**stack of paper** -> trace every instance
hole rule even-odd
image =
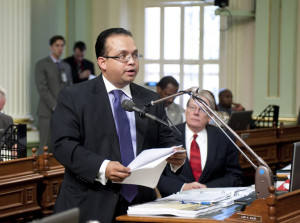
[[[159,199],[160,200],[177,201],[184,202],[188,202],[196,203],[200,204],[203,203],[207,204],[214,203],[230,198],[230,195],[226,194],[211,194],[213,193],[207,194],[199,194],[198,196],[194,194],[184,194],[178,193]]]
[[[220,210],[222,207],[214,204],[208,205],[204,205],[192,203],[185,203],[177,201],[157,200],[158,201],[148,202],[143,204],[137,205],[129,206],[127,213],[129,215],[171,215],[181,217],[187,217],[194,218],[201,215],[206,214]]]
[[[182,194],[227,194],[231,196],[246,196],[252,192],[254,191],[254,187],[225,187],[221,188],[207,188],[195,189],[179,192],[177,193]]]
[[[157,200],[152,202],[148,202],[143,204],[130,206],[127,212],[130,215],[172,215],[182,217],[187,217],[194,218],[198,216],[215,212],[220,210],[225,207],[232,205],[236,199],[248,195],[254,191],[254,187],[232,187],[230,188],[208,188],[198,189],[180,192],[171,195]]]

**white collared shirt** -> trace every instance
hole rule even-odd
[[[58,63],[62,62],[61,61],[59,58],[58,60],[51,55],[53,54],[50,54],[50,56],[52,60],[55,64]]]
[[[201,163],[202,171],[204,168],[206,163],[207,157],[207,147],[208,149],[207,140],[207,131],[205,127],[203,130],[197,133],[198,135],[197,139],[196,137],[196,142],[198,143],[200,150],[201,159]],[[187,154],[188,159],[190,160],[190,151],[191,143],[193,140],[193,136],[194,134],[187,124],[186,123],[185,134],[185,139]]]
[[[103,77],[104,84],[106,88],[108,94],[113,115],[114,117],[114,110],[113,105],[114,95],[110,92],[113,90],[117,90],[115,89],[122,90],[125,94],[126,95],[122,95],[122,99],[121,100],[127,99],[132,100],[132,97],[129,85],[126,85],[124,88],[120,89],[117,88],[111,83],[102,75]],[[135,116],[134,112],[128,112],[126,111],[130,124],[130,131],[132,139],[132,143],[134,152],[134,156],[136,157],[136,133]],[[105,176],[106,167],[110,160],[104,160],[100,167],[100,169],[95,180],[101,182],[105,186],[108,179]]]

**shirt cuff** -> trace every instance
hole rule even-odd
[[[177,166],[170,164],[171,171],[175,173],[176,173],[178,169],[179,169],[183,166],[185,162],[183,162],[183,164],[179,166]]]
[[[104,160],[101,165],[99,171],[95,180],[99,182],[104,185],[106,185],[108,179],[105,176],[106,168],[108,164],[111,161],[109,160]]]
[[[184,183],[181,188],[180,192],[182,192],[184,187],[186,183]]]

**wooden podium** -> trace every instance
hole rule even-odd
[[[214,222],[247,223],[251,222],[272,223],[293,223],[300,222],[300,190],[298,190],[277,196],[275,194],[275,187],[270,187],[269,189],[270,195],[265,199],[258,199],[254,201],[251,205],[246,207],[244,211],[235,213],[231,216],[223,221],[213,220],[215,219],[193,218],[188,218],[153,216],[133,216],[123,215],[116,218],[117,221],[134,222],[154,222],[191,223],[201,223]]]

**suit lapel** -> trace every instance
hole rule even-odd
[[[207,150],[208,148],[207,154],[207,158],[205,166],[199,180],[201,180],[205,179],[205,176],[208,175],[212,165],[214,165],[214,158],[217,151],[217,140],[214,140],[217,138],[216,134],[218,133],[212,130],[214,129],[208,125],[206,129],[207,129],[207,138],[208,136],[207,143]]]
[[[186,176],[187,178],[188,179],[192,181],[196,181],[195,180],[190,164],[189,159],[187,158],[184,164],[182,171],[182,176]],[[184,148],[186,148],[186,142],[185,137],[186,139],[185,133],[186,127],[186,123],[184,123],[177,126],[179,131],[183,134],[180,136],[182,144],[183,144]]]
[[[118,137],[114,120],[108,95],[104,84],[102,75],[99,76],[99,77],[95,79],[92,91],[93,97],[91,101],[96,104],[95,105],[95,111],[92,111],[99,115],[97,116],[98,118],[97,122],[95,126],[102,128],[101,131],[104,131],[108,140],[112,150],[115,154],[118,160],[121,162],[121,155],[120,153]],[[100,124],[97,123],[102,123]]]
[[[144,139],[145,138],[148,120],[145,118],[143,119],[139,114],[135,112],[136,126],[136,144],[137,155],[142,151]],[[134,84],[132,84],[130,85],[131,91],[131,95],[132,93],[133,100],[137,107],[138,107],[142,108],[148,101],[145,100],[140,92],[138,92]]]

